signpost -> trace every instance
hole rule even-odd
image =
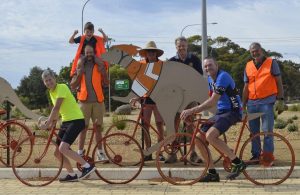
[[[115,90],[128,90],[129,88],[129,80],[127,79],[123,80],[116,80],[115,83]]]

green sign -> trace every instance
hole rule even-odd
[[[126,80],[116,80],[115,83],[115,90],[128,90],[129,88],[129,80],[125,79]]]

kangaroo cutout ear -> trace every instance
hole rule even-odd
[[[123,44],[119,45],[115,45],[110,48],[116,48],[123,51],[132,56],[136,56],[138,53],[138,49],[140,49],[140,47],[134,45]]]

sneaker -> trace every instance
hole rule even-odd
[[[161,154],[159,154],[159,161],[165,161],[166,160],[164,156]]]
[[[206,175],[199,180],[199,182],[220,182],[220,178],[218,173],[214,174],[210,173],[207,173]]]
[[[247,166],[242,160],[240,164],[236,164],[232,163],[231,173],[229,175],[228,174],[226,178],[232,180],[239,176],[241,172],[243,172],[246,168]]]
[[[67,176],[63,178],[59,178],[59,182],[77,182],[78,181],[78,177],[76,173],[75,176],[72,176],[68,174]]]
[[[90,167],[88,168],[84,168],[83,166],[82,170],[82,174],[79,179],[83,179],[87,177],[96,170],[96,167],[94,165],[90,165]]]
[[[108,160],[107,156],[103,153],[97,153],[97,160],[100,161],[107,161]]]
[[[176,154],[172,154],[170,155],[169,155],[167,159],[166,158],[165,163],[175,163],[177,160],[177,155]]]
[[[190,156],[190,161],[194,163],[202,163],[203,162],[201,158],[200,159],[195,151],[193,151]]]
[[[147,155],[149,156],[144,156],[144,161],[152,161],[153,160],[152,155]]]

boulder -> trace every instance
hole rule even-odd
[[[131,105],[129,104],[124,104],[126,105],[122,105],[118,107],[115,111],[115,114],[120,115],[130,115],[132,110],[131,107]]]

